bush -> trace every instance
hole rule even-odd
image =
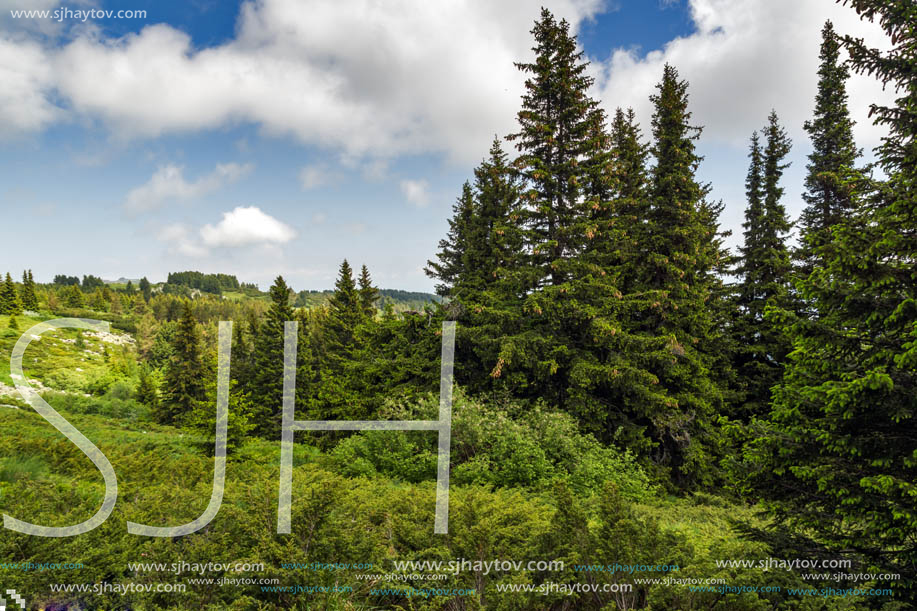
[[[57,410],[79,414],[95,414],[112,418],[143,421],[151,421],[150,410],[129,396],[125,398],[108,395],[101,397],[87,397],[75,394],[50,391],[42,394],[44,399]],[[118,394],[124,391],[119,389]]]
[[[613,482],[626,498],[637,500],[651,496],[656,490],[632,454],[603,446],[591,435],[581,433],[573,416],[537,405],[533,407],[512,403],[498,405],[466,397],[458,390],[453,402],[451,479],[457,484],[548,489],[554,480],[565,479],[578,494],[588,494],[601,490],[605,482]],[[343,439],[330,454],[336,471],[352,477],[381,474],[407,482],[417,482],[435,478],[437,454],[437,434],[429,432],[368,431]],[[428,420],[438,418],[438,399],[430,397],[413,404],[390,403],[378,418],[385,420]]]

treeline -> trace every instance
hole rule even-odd
[[[186,271],[169,273],[167,279],[167,284],[174,285],[183,286],[204,292],[219,295],[225,290],[239,291],[241,287],[239,282],[235,275],[231,275],[219,273],[213,274],[207,274],[195,271]]]

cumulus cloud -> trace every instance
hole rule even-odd
[[[208,255],[208,250],[201,245],[194,237],[190,229],[187,225],[180,223],[175,223],[162,228],[157,234],[158,239],[169,244],[169,251],[174,253],[192,257],[201,257]]]
[[[212,172],[190,182],[184,178],[184,167],[171,164],[159,167],[147,183],[133,189],[129,192],[124,203],[125,210],[132,214],[139,214],[157,209],[171,201],[186,201],[201,197],[236,181],[248,174],[253,168],[252,164],[226,163],[228,164],[218,164]]]
[[[400,182],[400,188],[403,194],[409,203],[419,207],[424,207],[428,205],[430,201],[429,186],[426,180],[415,180],[405,179]]]
[[[12,136],[27,132],[44,129],[64,115],[63,111],[50,101],[55,78],[53,70],[46,60],[46,53],[38,43],[26,40],[6,38],[0,35],[0,82],[4,83],[0,89],[0,115],[3,119],[0,123],[0,135]]]
[[[775,109],[795,140],[804,139],[802,124],[811,116],[816,90],[820,31],[826,19],[831,19],[838,33],[861,37],[874,46],[887,49],[888,42],[877,25],[861,21],[852,9],[833,2],[816,0],[689,0],[696,31],[691,35],[672,40],[661,50],[642,56],[629,49],[617,49],[605,63],[593,65],[597,80],[597,94],[609,111],[618,106],[635,108],[644,126],[648,126],[651,110],[648,98],[661,77],[663,64],[671,62],[689,82],[693,123],[705,126],[704,141],[744,147],[752,130],[762,127],[770,110]],[[873,78],[854,75],[848,83],[851,113],[858,122],[855,133],[861,146],[871,147],[879,143],[882,132],[867,119],[869,102],[892,100],[891,92],[884,92]]]
[[[68,110],[105,121],[121,136],[155,136],[163,133],[213,128],[242,121],[259,125],[270,134],[291,134],[306,143],[330,147],[348,155],[385,157],[405,153],[439,152],[464,160],[475,160],[494,134],[510,129],[524,81],[512,62],[531,56],[529,31],[540,6],[527,0],[463,0],[444,4],[422,0],[399,0],[395,2],[312,0],[305,12],[299,0],[259,0],[242,4],[235,38],[218,46],[196,49],[187,35],[167,25],[157,24],[115,40],[96,32],[79,33],[61,48],[42,48],[43,60],[26,71],[33,76],[46,69],[48,80],[30,79],[29,95],[13,101],[21,114],[33,107],[27,98],[38,99],[50,110],[58,107],[50,100],[63,99]],[[544,3],[575,26],[603,9],[603,0],[551,0]],[[46,123],[22,122],[23,129],[40,129]],[[0,65],[13,64],[0,54]],[[8,103],[0,111],[11,114]]]
[[[74,33],[65,45],[53,47],[40,36],[0,34],[0,107],[5,131],[36,131],[73,115],[105,121],[119,137],[139,137],[216,128],[243,122],[258,125],[268,134],[292,135],[304,143],[334,150],[344,158],[387,158],[403,154],[442,153],[461,162],[476,162],[494,135],[512,131],[523,79],[512,63],[531,57],[530,27],[540,5],[526,0],[457,0],[446,4],[421,0],[374,1],[311,0],[305,12],[299,0],[256,0],[241,4],[235,38],[216,46],[196,48],[187,34],[162,23],[114,40],[91,28]],[[607,61],[594,63],[596,94],[610,111],[616,106],[635,106],[644,125],[648,125],[649,101],[664,62],[672,62],[690,82],[695,123],[706,125],[705,137],[736,146],[761,124],[774,107],[797,137],[812,108],[820,28],[826,18],[831,18],[840,32],[854,34],[880,46],[887,44],[876,25],[862,22],[850,8],[828,0],[688,0],[696,31],[644,56],[630,49],[616,49]],[[881,134],[866,117],[867,102],[892,97],[867,76],[851,79],[851,110],[858,121],[857,136],[866,147],[876,144]],[[545,5],[577,27],[613,5],[599,0],[546,0]]]
[[[257,244],[282,244],[288,242],[294,238],[296,234],[292,228],[265,213],[257,207],[237,207],[231,211],[223,213],[223,219],[215,225],[206,224],[200,231],[204,244],[210,247],[233,247]]]

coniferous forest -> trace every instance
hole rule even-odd
[[[917,8],[910,2],[847,0],[847,9],[882,26],[892,50],[880,51],[826,22],[821,32],[817,95],[803,128],[811,143],[803,186],[784,177],[793,143],[778,106],[747,137],[744,224],[733,249],[720,219],[724,207],[698,175],[703,128],[692,117],[692,87],[674,64],[664,66],[651,97],[652,121],[641,126],[633,108],[607,113],[592,95],[594,77],[570,24],[544,8],[531,30],[532,59],[515,64],[526,80],[513,131],[481,143],[480,161],[457,191],[447,231],[424,266],[437,295],[383,289],[373,280],[372,262],[341,261],[333,291],[296,290],[280,274],[266,292],[232,273],[173,272],[163,282],[59,275],[38,283],[30,270],[0,281],[0,506],[7,522],[0,538],[0,586],[23,593],[31,609],[399,609],[906,610],[917,604]],[[434,533],[438,450],[436,430],[296,430],[293,456],[291,533],[277,534],[285,396],[295,402],[296,421],[433,421],[439,418],[444,323],[455,322],[447,534]],[[106,521],[78,536],[42,537],[10,529],[9,518],[57,528],[81,523],[97,512],[107,493],[98,466],[36,411],[23,382],[99,448],[117,475],[117,501]],[[870,118],[888,132],[870,163],[855,140],[846,84],[852,74],[868,75],[896,94],[893,106],[873,105]],[[162,527],[193,523],[208,507],[221,450],[226,453],[220,510],[192,534],[153,538],[129,533],[127,522]],[[7,366],[17,344],[42,322],[63,317],[104,321],[109,331],[61,327],[34,336],[22,360],[24,375]],[[218,414],[220,321],[231,321],[226,423]],[[295,321],[295,359],[284,369],[286,321]],[[802,189],[805,208],[797,219],[787,214],[787,193]],[[221,424],[229,433],[223,447],[216,437]],[[295,369],[295,389],[284,387]]]

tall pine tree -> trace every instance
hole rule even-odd
[[[765,496],[778,522],[788,523],[827,546],[832,553],[864,556],[876,572],[899,573],[892,590],[900,601],[913,601],[917,572],[917,455],[917,292],[917,114],[917,61],[914,5],[874,0],[849,0],[849,4],[864,18],[878,22],[891,40],[890,52],[870,48],[860,39],[844,38],[853,70],[871,74],[899,95],[893,106],[872,106],[875,122],[888,128],[890,133],[878,151],[887,180],[880,182],[859,181],[864,201],[833,230],[831,244],[813,249],[825,266],[797,283],[807,307],[800,316],[786,311],[775,315],[794,344],[783,382],[776,390],[769,431],[748,449],[752,459],[751,484]]]
[[[744,226],[744,242],[740,249],[741,254],[736,272],[741,279],[735,291],[739,314],[734,329],[737,347],[734,364],[745,393],[737,416],[746,421],[753,416],[764,416],[769,410],[771,389],[782,377],[784,364],[789,347],[783,335],[770,323],[765,320],[766,307],[788,307],[788,288],[790,280],[790,258],[786,238],[790,225],[781,199],[783,192],[780,181],[786,165],[784,160],[790,149],[790,142],[773,111],[764,130],[765,143],[762,149],[757,131],[752,136],[749,156],[750,162],[746,183],[747,205]]]
[[[471,222],[475,213],[475,204],[473,191],[470,183],[466,181],[463,185],[461,194],[454,204],[452,217],[448,220],[449,228],[446,238],[439,241],[439,251],[437,255],[437,261],[428,260],[425,272],[429,277],[439,281],[436,287],[436,292],[442,296],[454,296],[456,286],[464,272],[465,251],[470,239],[469,235]]]
[[[7,272],[4,283],[0,287],[0,314],[13,316],[22,314],[22,305],[14,282],[10,274]]]
[[[379,298],[379,290],[373,284],[370,273],[366,265],[362,265],[360,275],[358,280],[360,301],[365,317],[372,319],[375,315],[376,309]]]
[[[561,284],[569,273],[568,262],[582,247],[583,237],[579,221],[583,214],[582,193],[591,164],[586,161],[594,156],[596,145],[596,116],[597,102],[587,94],[594,80],[588,75],[584,52],[578,49],[567,20],[557,21],[547,8],[543,10],[533,30],[535,58],[533,62],[515,64],[527,76],[521,109],[517,115],[520,131],[508,136],[520,153],[514,164],[526,182],[523,196],[527,204],[525,211],[526,238],[529,263],[526,275],[527,289]]]
[[[824,261],[815,254],[831,241],[831,228],[839,225],[856,206],[855,195],[849,180],[860,152],[856,147],[852,131],[854,123],[848,112],[846,84],[849,74],[846,64],[840,61],[840,43],[831,22],[827,20],[822,31],[818,88],[813,119],[804,124],[812,143],[803,197],[807,205],[800,217],[800,246],[795,256],[799,261],[801,275],[807,276]]]
[[[627,263],[627,275],[633,278],[628,316],[622,319],[625,329],[639,337],[666,339],[668,352],[655,351],[636,356],[654,376],[652,383],[660,388],[642,391],[652,399],[644,410],[644,420],[656,445],[652,456],[659,463],[672,469],[675,480],[686,485],[710,479],[708,450],[716,433],[712,422],[722,406],[722,395],[714,383],[711,369],[715,361],[721,333],[715,323],[716,301],[722,293],[718,270],[724,257],[717,219],[722,206],[705,200],[710,188],[697,182],[695,174],[701,159],[696,152],[694,143],[702,128],[691,126],[687,87],[675,68],[666,64],[656,94],[650,97],[654,105],[652,153],[655,159],[646,190],[648,200],[640,230],[640,248]]]
[[[278,276],[269,290],[271,304],[257,330],[254,341],[254,369],[251,385],[251,396],[255,406],[253,418],[256,433],[266,437],[276,437],[279,433],[282,422],[282,401],[284,360],[284,330],[285,322],[294,320],[294,313],[291,304],[291,291],[282,276]]]
[[[185,420],[194,410],[198,402],[205,399],[206,382],[204,378],[206,371],[202,355],[201,334],[190,300],[183,301],[182,314],[171,342],[171,352],[164,376],[164,393],[158,409],[153,415],[160,424],[184,424]]]
[[[23,272],[23,280],[20,289],[20,299],[24,309],[32,311],[37,311],[39,306],[37,297],[35,293],[35,288],[31,270],[27,270]]]

